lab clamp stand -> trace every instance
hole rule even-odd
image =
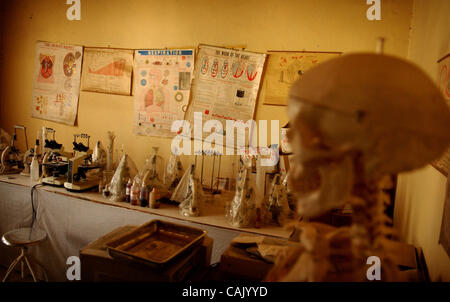
[[[201,169],[200,182],[204,191],[211,194],[220,194],[222,190],[224,190],[226,186],[228,179],[220,177],[221,168],[222,154],[218,154],[215,152],[208,152],[202,151],[201,156]],[[211,179],[209,185],[204,184],[204,168],[205,156],[210,157],[212,156],[212,168]],[[218,163],[217,176],[215,177],[216,162],[216,158],[218,158]],[[195,157],[195,167],[197,164],[197,154]],[[214,178],[216,178],[216,181],[214,185]]]

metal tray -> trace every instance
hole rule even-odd
[[[161,266],[166,264],[178,256],[187,252],[202,243],[203,240],[206,235],[206,231],[195,228],[157,220],[153,220],[128,232],[121,236],[110,241],[105,244],[109,254],[114,258],[121,258],[128,261],[142,263],[155,266]]]

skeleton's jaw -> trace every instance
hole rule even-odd
[[[310,163],[301,164],[294,167],[290,178],[289,178],[291,190],[297,195],[297,210],[299,214],[305,217],[314,217],[334,208],[344,205],[350,198],[354,183],[354,174],[353,157],[347,156],[342,159],[319,165]]]

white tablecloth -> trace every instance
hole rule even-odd
[[[188,225],[206,230],[209,236],[214,240],[212,256],[212,263],[220,261],[220,256],[228,246],[231,239],[238,235],[239,231],[232,230],[175,219],[123,208],[111,206],[43,190],[38,188],[34,193],[34,201],[37,212],[37,219],[35,225],[47,232],[47,239],[38,246],[30,248],[30,252],[45,266],[50,281],[67,281],[66,272],[67,268],[66,261],[69,256],[79,256],[79,250],[86,245],[116,228],[127,224],[139,225],[153,219],[159,219]],[[31,188],[26,186],[0,182],[0,234],[2,235],[6,232],[17,228],[30,226],[32,214],[31,201]],[[9,266],[13,259],[19,255],[19,249],[10,247],[0,244],[0,265]]]

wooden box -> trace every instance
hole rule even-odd
[[[274,264],[266,262],[265,261],[250,257],[244,250],[237,248],[233,246],[229,246],[229,248],[221,255],[220,271],[224,279],[231,280],[235,279],[240,280],[263,280]]]

